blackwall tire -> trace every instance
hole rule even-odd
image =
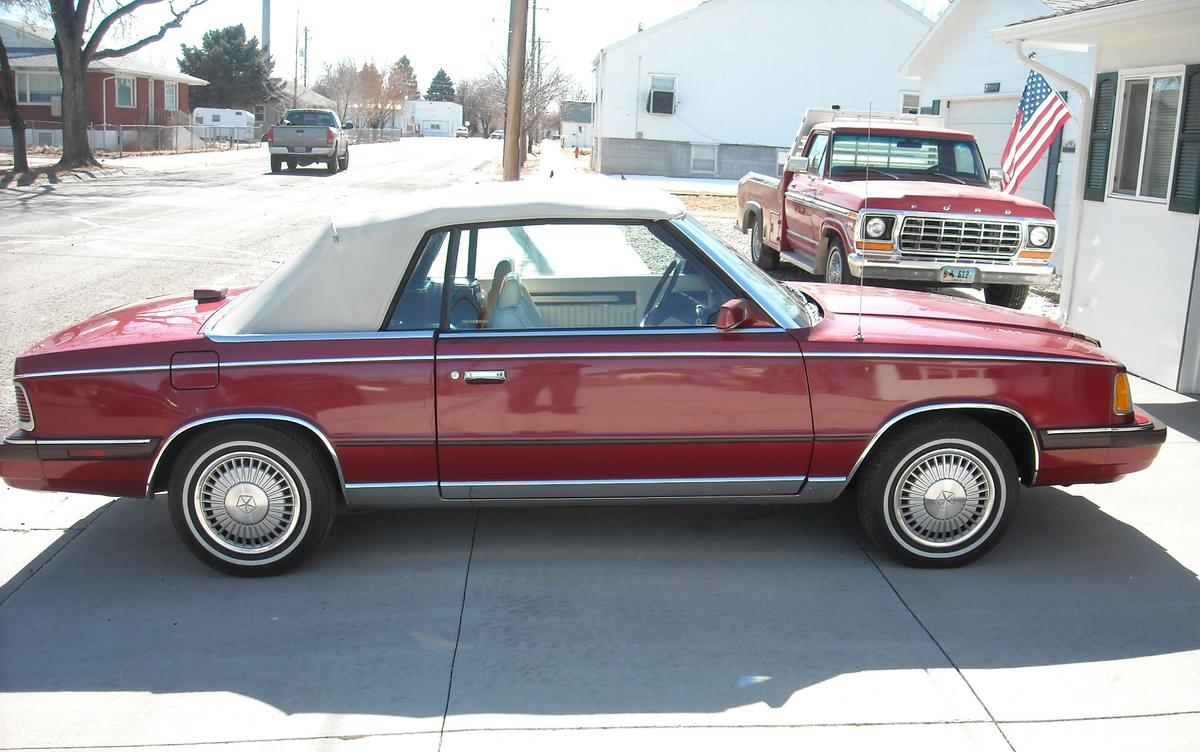
[[[899,429],[882,440],[883,447],[872,453],[859,480],[858,513],[865,532],[878,547],[902,563],[923,567],[940,568],[961,566],[982,556],[999,542],[1015,514],[1019,495],[1017,468],[1010,449],[990,429],[967,417],[931,418]]]
[[[846,260],[846,255],[840,240],[835,238],[829,241],[829,250],[824,277],[825,282],[831,284],[859,284],[859,278],[854,276],[849,267]]]
[[[984,290],[986,303],[1017,310],[1022,309],[1029,293],[1029,285],[988,285]]]
[[[272,156],[270,159],[270,167],[272,173],[279,173],[282,169],[283,162],[281,158]]]
[[[256,424],[232,424],[206,431],[187,445],[174,465],[168,489],[168,504],[173,525],[191,553],[217,571],[239,576],[267,576],[283,573],[299,565],[316,551],[330,531],[339,489],[326,464],[308,446],[284,431]]]
[[[779,252],[766,246],[763,242],[763,230],[761,218],[755,215],[751,227],[751,256],[753,261],[759,268],[769,271],[777,269],[779,265]]]
[[[339,162],[339,169],[343,171],[347,170],[350,164],[350,155],[348,147],[344,156]]]

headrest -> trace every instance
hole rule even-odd
[[[523,291],[523,287],[517,273],[513,272],[506,275],[502,283],[497,301],[497,308],[515,308],[520,305]]]

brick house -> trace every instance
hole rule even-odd
[[[189,87],[206,85],[207,81],[175,71],[159,67],[131,57],[96,60],[91,64],[85,79],[86,107],[91,125],[165,125],[189,123]],[[31,128],[61,122],[61,96],[62,86],[52,41],[44,33],[10,21],[0,20],[0,29],[16,78],[16,89],[20,112]]]

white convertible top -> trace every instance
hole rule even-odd
[[[686,210],[678,199],[663,192],[596,177],[588,178],[482,184],[423,192],[393,194],[398,208],[332,220],[309,245],[256,288],[230,304],[214,321],[208,331],[217,335],[356,332],[376,331],[383,321],[415,251],[426,231],[468,223],[561,219],[625,219],[654,221],[682,217]]]

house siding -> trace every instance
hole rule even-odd
[[[901,91],[916,88],[899,73],[900,64],[930,27],[922,18],[887,0],[866,0],[854,3],[821,0],[799,3],[788,0],[713,0],[700,8],[600,51],[596,74],[596,168],[606,173],[658,170],[661,163],[677,176],[690,176],[690,143],[719,144],[719,175],[739,178],[742,167],[775,174],[776,149],[789,147],[806,109],[840,104],[843,108],[898,112]],[[651,74],[677,75],[675,114],[648,114],[646,104]],[[853,35],[812,32],[853,28]]]

